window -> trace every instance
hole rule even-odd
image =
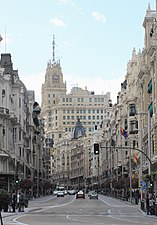
[[[55,98],[55,94],[53,94],[53,98]]]
[[[19,98],[19,108],[21,108],[21,98]]]
[[[130,104],[129,107],[129,116],[133,116],[137,113],[136,112],[135,104]]]
[[[130,134],[134,134],[138,133],[138,121],[134,120],[132,121],[130,121],[130,132],[129,130]]]
[[[50,94],[48,94],[48,98],[50,98]]]

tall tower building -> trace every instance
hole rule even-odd
[[[42,97],[41,112],[42,116],[45,120],[45,130],[46,138],[54,140],[53,145],[55,141],[61,138],[68,133],[72,134],[74,128],[77,121],[79,118],[86,131],[86,135],[90,135],[94,131],[95,127],[99,125],[107,115],[106,114],[106,108],[110,106],[110,93],[108,92],[105,94],[99,95],[95,95],[94,91],[88,91],[87,88],[83,89],[76,86],[72,88],[69,94],[66,93],[66,83],[63,82],[63,76],[60,64],[60,62],[55,60],[55,40],[53,36],[53,60],[48,62],[45,77],[45,82],[42,86]],[[49,140],[50,142],[53,140]]]
[[[47,63],[47,67],[45,77],[45,82],[46,83],[42,84],[42,89],[41,93],[42,99],[41,107],[42,111],[42,116],[45,120],[45,130],[46,136],[50,138],[55,138],[52,136],[53,122],[53,116],[52,111],[53,107],[57,105],[59,96],[65,95],[66,93],[66,82],[63,82],[63,76],[62,71],[59,59],[57,62],[55,59],[55,38],[53,35],[53,41],[52,45],[53,53],[53,58]]]

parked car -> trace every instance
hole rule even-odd
[[[57,196],[58,197],[64,197],[64,191],[58,191]]]
[[[76,195],[76,199],[81,198],[85,199],[85,193],[84,192],[80,190]]]
[[[89,198],[92,199],[98,199],[98,193],[94,191],[92,193],[91,191]]]

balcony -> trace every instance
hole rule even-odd
[[[0,116],[5,116],[9,117],[9,109],[2,107],[0,107]]]
[[[15,112],[10,112],[10,119],[13,124],[17,124],[18,122],[18,120],[15,114],[13,113]]]

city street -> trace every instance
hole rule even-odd
[[[116,199],[108,197],[103,195],[99,195],[99,199],[89,199],[87,195],[85,199],[77,199],[73,196],[66,195],[63,199],[63,197],[49,196],[42,198],[35,199],[30,201],[29,206],[24,213],[17,213],[13,215],[8,213],[3,213],[3,224],[6,225],[12,224],[31,225],[59,225],[63,224],[80,225],[84,224],[101,225],[120,225],[118,224],[125,225],[141,224],[146,225],[156,225],[157,221],[157,216],[149,216],[139,210],[139,205],[135,205]]]

